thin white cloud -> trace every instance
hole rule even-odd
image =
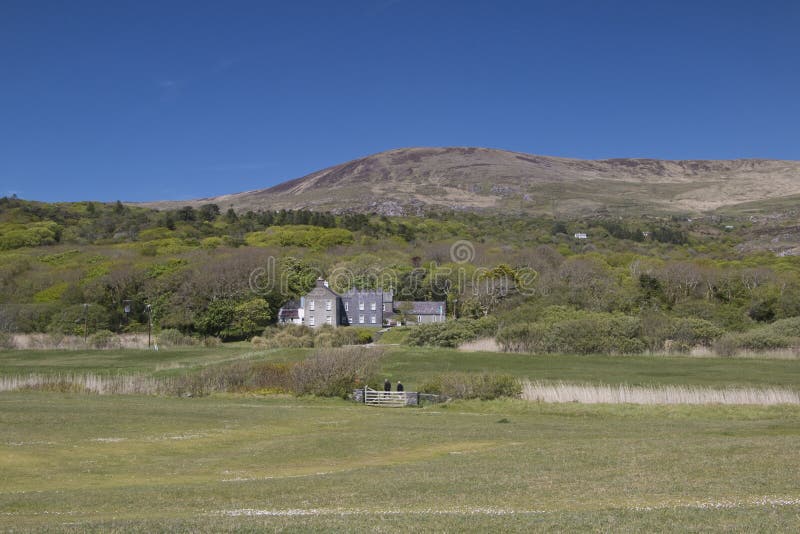
[[[178,98],[182,83],[175,80],[167,79],[156,81],[156,86],[159,91],[159,97],[162,102],[167,102],[176,100]]]

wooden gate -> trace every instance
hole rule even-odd
[[[404,407],[408,402],[408,398],[406,392],[389,392],[376,390],[366,387],[364,390],[364,403],[368,405],[387,407]]]

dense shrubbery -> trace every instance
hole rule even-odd
[[[374,382],[378,369],[378,363],[383,354],[380,350],[361,347],[348,347],[342,348],[328,349],[317,351],[312,357],[297,363],[291,370],[293,392],[297,394],[310,394],[322,396],[336,396],[344,398],[350,395],[354,388],[370,382]]]
[[[645,343],[648,349],[652,351],[687,352],[693,348],[699,346],[708,347],[726,331],[710,321],[696,317],[674,318],[658,312],[640,314],[641,327],[640,336]]]
[[[262,336],[253,337],[252,342],[254,346],[266,348],[298,348],[321,347],[340,347],[348,345],[355,345],[371,343],[373,330],[365,328],[350,327],[342,328],[334,328],[328,325],[318,328],[311,328],[304,326],[291,324],[283,326],[266,328]]]
[[[247,339],[262,331],[269,324],[271,317],[271,310],[268,302],[261,298],[252,298],[248,300],[238,302],[232,299],[221,299],[212,301],[195,322],[195,326],[201,334],[218,337],[224,340],[238,340]]]
[[[574,311],[558,307],[548,312],[539,322],[515,324],[503,328],[498,332],[497,340],[503,350],[517,352],[548,353],[576,353],[580,354],[601,353],[633,353],[645,351],[645,343],[639,338],[640,324],[638,318],[623,315],[600,312]]]
[[[263,336],[255,336],[251,341],[254,346],[262,348],[309,348],[314,346],[314,331],[309,327],[297,325],[288,325],[280,327],[271,327],[265,330]]]
[[[732,356],[741,351],[767,351],[800,347],[800,318],[796,317],[774,322],[745,332],[727,333],[721,336],[713,345],[715,352],[721,356]]]
[[[503,350],[513,352],[548,353],[612,353],[625,354],[643,352],[647,350],[685,352],[698,345],[709,346],[725,332],[710,321],[693,317],[685,318],[672,318],[661,313],[649,313],[638,316],[630,316],[617,313],[595,312],[575,310],[560,306],[553,306],[541,311],[535,322],[512,323],[500,329],[496,338]]]
[[[53,314],[48,328],[50,332],[68,335],[83,335],[85,327],[90,334],[99,331],[108,330],[110,326],[110,315],[108,311],[105,307],[98,305],[90,305],[85,310],[83,305],[77,304],[68,306]]]
[[[175,380],[171,387],[171,392],[180,395],[200,396],[216,392],[244,392],[251,391],[275,393],[290,393],[298,395],[336,396],[346,398],[356,388],[370,381],[374,381],[382,353],[379,349],[360,347],[319,349],[309,359],[293,363],[274,363],[243,360],[228,364],[204,368],[200,372],[182,376]]]
[[[344,328],[330,328],[322,327],[320,330],[315,332],[314,343],[314,347],[340,347],[348,345],[356,345],[370,343],[372,340],[372,333],[369,329],[352,327]]]
[[[353,239],[352,232],[346,229],[336,228],[322,228],[310,226],[287,226],[283,227],[274,227],[263,231],[249,233],[246,238],[246,244],[254,246],[281,246],[286,247],[291,246],[306,247],[319,250],[342,244],[352,243]]]
[[[456,347],[465,342],[474,340],[480,337],[491,337],[497,332],[497,319],[491,315],[477,319],[463,318],[452,321],[420,325],[411,331],[408,338],[408,344],[416,346],[425,346]]]
[[[420,386],[419,391],[423,393],[439,394],[454,399],[474,399],[489,400],[504,397],[520,397],[522,390],[522,384],[514,377],[510,375],[484,373],[480,374],[458,373],[449,373],[436,376],[430,381]]]
[[[62,228],[54,222],[38,222],[29,224],[0,224],[0,250],[7,250],[25,247],[33,247],[45,245],[51,245],[60,241],[62,232]]]

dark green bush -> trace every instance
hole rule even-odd
[[[84,307],[80,304],[68,306],[53,314],[48,328],[51,333],[82,336],[84,333]],[[88,307],[86,313],[88,332],[90,334],[102,330],[108,330],[110,325],[110,314],[106,308],[97,304],[93,304]]]
[[[238,301],[231,299],[223,299],[213,300],[203,312],[195,321],[195,327],[201,334],[218,337],[224,340],[239,340],[248,339],[262,331],[269,322],[271,315],[269,303],[261,298],[253,298],[248,300]]]
[[[314,347],[340,347],[350,345],[366,344],[372,341],[372,331],[365,328],[353,328],[349,327],[341,328],[334,328],[326,325],[318,329],[310,329],[314,338]]]
[[[704,346],[708,347],[724,333],[723,329],[710,321],[696,317],[672,318],[662,314],[653,316],[645,315],[641,316],[642,324],[641,337],[650,349],[655,351],[666,350],[672,352],[687,352],[697,346]]]
[[[528,353],[541,352],[544,347],[543,341],[547,332],[547,328],[544,324],[536,323],[517,323],[501,328],[498,333],[496,339],[503,351],[510,352],[523,352]]]
[[[720,337],[714,345],[714,349],[717,354],[721,356],[732,356],[741,350],[762,351],[785,349],[800,345],[800,338],[785,335],[775,332],[768,327],[751,330],[747,332],[737,333],[728,333]]]
[[[481,374],[459,373],[447,373],[435,377],[419,387],[419,392],[443,395],[455,399],[473,399],[490,400],[505,397],[520,397],[522,390],[522,384],[514,377],[509,375],[485,373]]]
[[[796,337],[800,337],[800,317],[792,317],[790,318],[782,319],[774,322],[764,328],[771,332],[785,336]]]
[[[424,324],[412,329],[408,338],[408,343],[413,346],[429,346],[456,347],[465,342],[474,340],[483,337],[493,336],[497,331],[497,318],[487,316],[479,319],[463,318],[452,321]]]
[[[694,317],[676,319],[672,321],[670,327],[670,334],[672,339],[690,346],[694,346],[698,345],[709,346],[718,338],[723,335],[724,330],[710,321]]]
[[[638,318],[624,315],[599,312],[578,311],[554,307],[550,312],[542,315],[540,323],[514,324],[502,328],[498,333],[497,340],[503,350],[516,352],[589,354],[594,353],[617,353],[624,354],[640,352],[646,350],[646,344],[640,337],[640,322]]]
[[[783,349],[800,346],[800,316],[784,319],[744,332],[738,332],[728,333],[720,337],[714,344],[714,351],[721,356],[731,356],[741,350],[761,351]]]

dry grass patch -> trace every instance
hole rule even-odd
[[[483,338],[463,343],[458,348],[459,350],[469,352],[501,352],[502,349],[494,338]]]
[[[31,374],[23,376],[8,376],[0,377],[0,392],[24,391],[31,390],[104,394],[138,394],[153,395],[164,394],[174,389],[173,380],[158,379],[137,374],[131,375],[123,375],[105,376],[89,373],[87,374],[61,374],[53,375]]]
[[[763,405],[800,404],[800,392],[777,387],[757,388],[730,388],[719,389],[684,386],[639,387],[624,385],[600,385],[535,382],[526,381],[523,385],[522,398],[526,400],[553,403],[564,403],[575,402],[587,404],[634,404],[657,405],[682,404],[700,405],[713,404],[740,405]]]

